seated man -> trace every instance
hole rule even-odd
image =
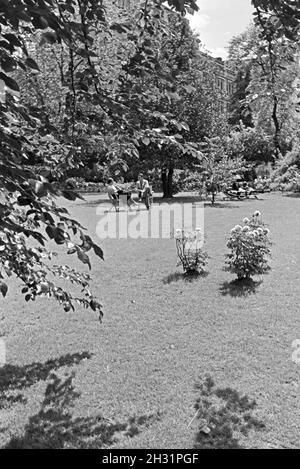
[[[138,192],[139,202],[141,202],[144,197],[146,192],[150,190],[150,188],[148,180],[144,179],[144,177],[142,173],[141,172],[138,176],[137,186]]]
[[[243,185],[243,189],[244,189],[246,193],[246,197],[248,198],[252,195],[256,198],[257,198],[256,191],[246,182],[244,182]]]
[[[231,185],[231,186],[224,188],[224,194],[230,197],[239,199],[244,198],[246,193],[244,189],[241,188],[238,182],[234,181]]]
[[[131,207],[131,204],[138,205],[132,198],[132,196],[131,192],[127,192],[122,189],[116,184],[112,178],[109,178],[107,182],[107,189],[108,195],[112,203],[118,212],[119,206],[118,208],[119,203],[119,199],[121,195],[127,196],[126,197],[128,206]]]

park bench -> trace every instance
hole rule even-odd
[[[246,192],[241,192],[228,189],[223,189],[223,191],[222,191],[224,195],[223,198],[223,200],[243,200],[247,198],[248,199],[252,197],[256,199],[258,199],[257,195],[257,191],[253,190],[250,192],[244,191]]]
[[[109,198],[112,204],[112,208],[110,209],[114,208],[117,212],[118,211],[122,208],[126,208],[126,206],[130,208],[133,206],[131,205],[136,205],[134,201],[132,199],[132,193],[138,192],[136,191],[138,190],[134,189],[132,190],[128,190],[120,192],[119,193],[116,197],[114,197],[109,194]],[[152,186],[150,185],[148,190],[146,190],[142,200],[145,204],[145,205],[148,211],[153,203],[153,193]],[[120,205],[120,201],[121,199],[122,203]]]

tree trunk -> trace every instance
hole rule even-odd
[[[171,198],[173,195],[173,188],[172,186],[174,169],[172,167],[170,168],[163,168],[162,171],[161,175],[162,183],[163,194],[163,198]]]
[[[215,199],[216,193],[213,187],[212,194],[212,204],[216,203],[215,202]]]
[[[278,99],[276,95],[274,95],[273,98],[273,108],[272,117],[275,129],[274,138],[274,143],[275,147],[276,157],[278,157],[280,152],[281,152],[280,139],[280,125],[278,119],[277,113],[278,103]]]

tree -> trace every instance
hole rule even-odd
[[[264,36],[276,34],[276,37],[284,37],[294,42],[299,42],[300,22],[300,11],[299,2],[296,0],[274,0],[270,1],[266,0],[251,0],[255,8],[254,18],[257,25],[262,26]]]
[[[271,114],[274,127],[274,142],[277,156],[282,149],[280,139],[281,138],[282,122],[280,121],[279,110],[282,100],[282,93],[286,93],[287,90],[294,81],[297,74],[297,66],[292,70],[289,66],[290,63],[294,63],[299,51],[298,47],[300,36],[300,8],[298,0],[275,0],[271,2],[264,0],[253,0],[252,2],[255,8],[254,18],[255,24],[259,31],[260,42],[260,46],[258,50],[258,62],[262,68],[265,79],[261,83],[267,92],[272,102]],[[289,69],[287,73],[284,72]]]
[[[204,143],[202,145],[202,151],[199,156],[202,172],[204,179],[203,181],[208,192],[211,193],[212,199],[212,204],[214,204],[216,195],[223,187],[231,184],[234,177],[242,172],[246,169],[245,161],[239,156],[234,157],[227,155],[224,143],[220,137],[216,137],[212,138],[206,138]]]
[[[93,250],[98,257],[103,258],[103,252],[85,232],[80,223],[70,218],[66,210],[55,203],[53,197],[61,196],[75,201],[78,195],[67,189],[64,183],[51,182],[43,175],[39,175],[24,166],[24,159],[29,158],[32,153],[39,153],[48,172],[54,167],[58,178],[62,179],[67,169],[78,164],[79,155],[76,143],[76,120],[78,116],[78,103],[91,102],[98,109],[95,117],[99,123],[104,116],[117,126],[123,126],[129,135],[135,132],[135,124],[128,110],[128,102],[108,90],[106,80],[94,64],[95,54],[93,48],[96,40],[95,31],[101,29],[103,41],[114,29],[121,30],[129,36],[131,27],[116,23],[112,25],[108,23],[103,2],[99,0],[43,0],[16,0],[12,2],[5,0],[0,4],[0,53],[1,69],[0,76],[7,88],[5,99],[0,104],[0,185],[1,196],[0,213],[0,291],[4,297],[7,292],[7,279],[13,274],[23,282],[22,292],[27,300],[33,300],[38,296],[55,297],[66,311],[74,307],[75,302],[99,312],[101,317],[101,306],[89,289],[89,274],[81,274],[66,266],[52,266],[49,261],[52,255],[46,247],[47,239],[64,246],[69,254],[76,254],[79,260],[90,267],[90,261],[87,252]],[[27,36],[39,31],[41,44],[59,44],[67,49],[69,64],[64,84],[66,95],[62,100],[66,108],[64,141],[58,138],[60,133],[53,123],[43,118],[47,113],[37,113],[38,109],[26,108],[18,96],[20,89],[16,75],[18,70],[40,70],[37,62],[31,57],[26,44]],[[148,12],[160,10],[162,15],[166,8],[166,2],[154,1],[140,3],[139,14],[141,28]],[[75,296],[55,283],[55,277],[61,277],[81,287],[84,295]],[[183,14],[187,8],[198,9],[194,0],[168,0],[167,5]],[[75,57],[81,61],[84,72],[75,77]],[[155,23],[158,31],[161,23],[160,16]]]
[[[165,33],[161,38],[156,47],[157,55],[153,62],[154,74],[140,74],[140,63],[141,51],[137,50],[137,56],[130,63],[125,65],[126,70],[131,69],[131,82],[126,84],[125,92],[131,93],[131,106],[140,123],[141,128],[145,129],[139,148],[140,158],[133,167],[133,171],[129,171],[129,175],[133,176],[134,170],[149,170],[154,167],[159,169],[164,197],[173,197],[173,177],[175,169],[191,169],[198,164],[198,145],[204,138],[225,130],[226,126],[226,115],[220,107],[221,95],[214,79],[215,71],[213,61],[209,60],[199,52],[199,38],[193,34],[186,20],[170,14],[165,24]],[[146,114],[139,109],[132,98],[137,90],[142,91],[147,98],[151,113]],[[136,77],[133,76],[133,69],[137,70]]]
[[[262,163],[273,162],[274,146],[273,138],[262,129],[258,128],[246,127],[240,124],[240,126],[231,131],[226,143],[226,147],[228,155],[234,158],[239,156],[249,163]]]
[[[239,119],[247,126],[251,124],[260,134],[262,130],[267,135],[272,135],[274,150],[274,155],[278,157],[278,153],[283,153],[288,149],[295,127],[295,108],[292,104],[290,97],[293,93],[294,85],[297,74],[297,45],[284,37],[265,39],[262,33],[261,26],[253,26],[232,40],[230,48],[230,61],[237,71],[237,78],[242,78],[232,99],[230,122],[239,128]]]

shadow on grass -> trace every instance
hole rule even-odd
[[[247,436],[251,430],[258,431],[265,429],[265,424],[254,416],[253,412],[257,406],[256,401],[251,399],[247,396],[241,396],[236,390],[229,388],[216,388],[213,379],[208,374],[203,379],[196,384],[196,390],[199,395],[195,405],[197,416],[198,430],[195,437],[194,448],[199,449],[233,449],[244,448],[238,441],[243,436]]]
[[[159,414],[145,415],[138,417],[133,417],[124,422],[113,422],[104,418],[100,415],[74,418],[72,414],[72,409],[80,395],[74,388],[73,383],[74,373],[64,379],[60,378],[54,373],[49,376],[49,382],[46,389],[44,399],[41,405],[39,412],[31,417],[25,427],[25,431],[22,437],[13,437],[4,449],[58,449],[62,448],[85,449],[96,449],[109,446],[116,442],[119,436],[132,437],[140,432],[140,427],[149,425],[152,421],[159,418]]]
[[[204,278],[208,276],[209,272],[205,271],[204,272],[191,274],[189,275],[182,273],[177,272],[169,275],[164,278],[163,281],[164,284],[169,284],[174,283],[180,281],[184,281],[188,283],[192,283],[200,278]]]
[[[65,366],[70,367],[79,363],[83,360],[91,358],[92,354],[85,352],[64,355],[56,359],[52,359],[45,362],[46,363],[35,362],[31,364],[23,366],[12,365],[8,364],[0,368],[0,392],[4,392],[7,390],[23,389],[24,388],[29,387],[42,380],[45,381],[51,372]]]
[[[229,295],[233,297],[245,297],[256,293],[257,288],[259,287],[263,280],[257,281],[253,281],[255,280],[251,279],[236,279],[230,282],[224,282],[219,289],[220,293],[224,296]]]
[[[172,205],[170,204],[187,203],[197,203],[204,202],[204,200],[199,196],[176,196],[172,198],[164,198],[160,196],[154,195],[153,198],[153,202],[156,204],[167,204]],[[77,203],[77,205],[91,206],[92,207],[99,205],[110,204],[110,200],[106,197],[102,197],[98,199],[90,201],[86,200],[84,201],[86,202]],[[142,201],[140,204],[141,207],[145,206]],[[136,199],[134,196],[134,200]]]
[[[294,198],[300,198],[300,192],[297,193],[297,192],[294,193],[282,194],[285,196],[283,197]]]
[[[18,391],[31,386],[40,381],[46,381],[53,370],[57,370],[62,367],[70,367],[79,363],[83,360],[91,358],[92,354],[85,352],[80,353],[67,354],[56,359],[49,360],[44,363],[36,362],[29,365],[22,366],[12,365],[8,364],[0,368],[0,408],[8,408],[18,403],[26,405],[27,399]]]
[[[225,209],[227,208],[232,209],[236,209],[241,206],[235,204],[234,205],[234,201],[218,201],[213,204],[207,199],[204,199],[200,196],[175,196],[172,198],[164,198],[160,196],[153,196],[153,203],[157,205],[166,204],[170,205],[177,204],[183,204],[187,203],[192,204],[195,206],[204,204],[205,208],[220,208]],[[108,205],[111,207],[109,199],[105,197],[98,198],[100,199],[90,201],[86,200],[83,202],[76,204],[80,206],[93,207],[104,205]],[[140,203],[140,209],[143,209],[144,205],[143,203]],[[112,213],[115,212],[111,209]],[[236,202],[240,201],[235,201]]]
[[[222,202],[215,202],[214,204],[207,202],[205,202],[205,208],[219,208],[224,209],[228,208],[230,209],[234,209],[241,208],[237,205],[232,204],[234,203]]]

